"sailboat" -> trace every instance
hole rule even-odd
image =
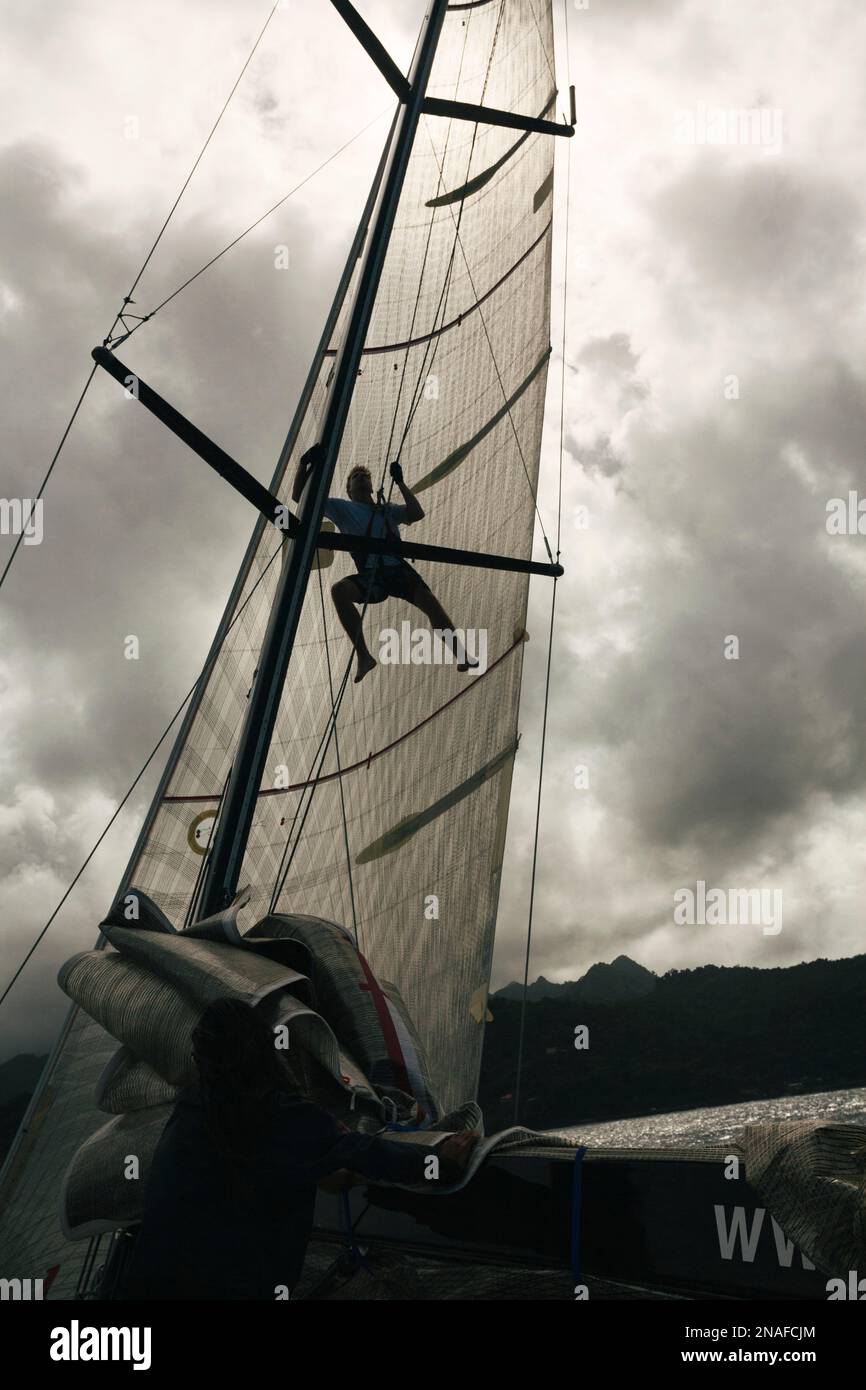
[[[94,950],[72,957],[59,976],[72,1005],[0,1178],[0,1238],[4,1273],[42,1281],[47,1299],[112,1298],[135,1234],[150,1157],[179,1090],[193,1078],[189,1034],[208,1001],[225,994],[247,1000],[287,1037],[310,1095],[345,1123],[416,1145],[484,1124],[476,1100],[518,724],[530,575],[554,585],[563,572],[558,553],[532,558],[550,344],[555,142],[573,134],[577,111],[558,115],[552,0],[430,0],[409,73],[405,76],[348,0],[331,0],[398,97],[396,114],[329,315],[268,488],[133,371],[122,334],[93,351],[94,360],[248,500],[257,513],[252,536],[179,732]],[[854,1268],[863,1240],[860,1132],[837,1127],[764,1127],[724,1150],[588,1150],[573,1135],[533,1133],[519,1125],[481,1140],[462,1182],[433,1191],[371,1185],[360,1200],[321,1194],[300,1297],[570,1298],[614,1288],[640,1296],[824,1298],[826,1278]],[[328,590],[347,570],[347,551],[420,564],[447,610],[487,636],[485,669],[461,673],[453,661],[392,661],[356,684]],[[366,464],[385,488],[391,460],[398,459],[427,513],[409,539],[345,537],[323,525],[325,503],[352,466]],[[407,608],[391,598],[365,617],[368,628],[399,629]],[[305,488],[296,514],[290,496],[299,469]]]

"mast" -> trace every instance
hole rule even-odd
[[[317,544],[324,511],[356,383],[358,369],[411,152],[447,7],[447,0],[432,0],[424,21],[414,63],[403,96],[404,103],[398,119],[352,307],[336,362],[320,443],[320,460],[306,487],[300,509],[300,526],[289,542],[231,772],[208,863],[201,913],[204,918],[226,906],[235,894]]]
[[[200,676],[177,735],[170,755],[120,883],[117,896],[121,896],[129,884],[184,746],[245,585],[252,562],[267,522],[260,513]],[[342,272],[338,287],[270,484],[270,493],[278,493],[312,395],[326,351],[330,344],[357,263],[361,255],[383,176],[395,124],[392,123],[368,197]]]
[[[121,898],[129,886],[184,747],[240,598],[263,531],[268,523],[260,513],[203,667],[118,887],[116,898]],[[329,346],[357,263],[361,255],[385,169],[397,117],[392,123],[360,221],[351,245],[331,307],[270,484],[270,493],[278,492],[315,386],[326,351]],[[71,1005],[59,1030],[54,1045],[0,1170],[0,1190],[14,1161],[61,1052],[79,1006]],[[94,948],[103,949],[107,943],[101,931]]]

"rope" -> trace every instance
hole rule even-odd
[[[424,277],[436,216],[435,207],[431,211],[418,285],[407,341],[400,384],[386,452],[386,462],[390,455],[403,387],[408,366],[411,341],[419,307]],[[428,342],[426,346],[410,402],[410,407],[396,456],[399,461],[421,397],[420,388],[422,379],[428,372]],[[433,321],[434,331],[441,311],[444,325],[444,308],[450,283],[456,251],[455,237]],[[454,123],[452,118],[448,124],[441,163],[437,160],[439,176],[436,194],[442,189],[444,182],[444,167]],[[455,84],[455,97],[459,90],[472,19],[470,15],[470,21],[465,26],[460,62]],[[482,95],[486,91],[502,17],[501,7],[488,59]],[[474,151],[478,127],[476,123],[466,166],[467,179]],[[463,206],[461,202],[459,218],[462,218]],[[384,481],[384,466],[380,486]],[[435,350],[430,365],[435,357]]]
[[[464,246],[460,237],[458,221],[456,228],[456,239],[460,248],[470,285],[476,300],[476,305],[500,388],[527,482],[533,501],[535,511],[549,558],[553,563],[553,554],[538,504],[537,491],[531,479],[513,416],[496,356],[481,307],[481,302],[468,261]],[[454,210],[449,206],[449,212],[454,220]],[[433,144],[434,156],[438,161],[438,154]]]
[[[550,58],[535,11],[533,0],[529,0],[529,7],[543,53],[549,69],[554,86],[556,86],[556,77],[555,70]],[[568,5],[568,0],[564,0],[564,4]]]
[[[284,196],[231,241],[179,286],[136,324],[124,337],[111,340],[108,345],[114,347],[131,336],[146,322],[153,319],[155,315],[239,243],[300,190],[379,121],[386,112],[381,112],[326,159],[315,169],[308,174]]]
[[[113,342],[112,336],[118,323],[123,322],[125,327],[124,314],[127,305],[134,302],[132,296],[142,277],[211,141],[234,94],[250,63],[279,4],[276,0],[207,138],[177,196],[116,315],[108,333],[103,341],[103,345],[109,345]],[[90,371],[50,465],[39,487],[34,503],[42,497],[49,479],[96,372],[96,363]],[[7,577],[24,535],[22,529],[0,579],[0,588]],[[148,315],[138,323],[145,321]]]
[[[524,975],[521,1009],[514,1105],[514,1122],[518,1124],[525,1025],[531,940],[538,854],[540,817],[551,669],[557,580],[554,578],[551,606],[543,719],[534,837]]]
[[[309,796],[292,845],[292,838],[304,798],[303,792],[297,804],[279,866],[270,904],[270,911],[274,912],[298,849],[314,796],[321,778],[321,772],[330,744],[331,735],[336,732],[336,723],[347,686],[356,650],[352,647],[345,668],[336,701],[332,701],[332,705],[326,726],[303,787],[309,790]],[[367,593],[369,594],[375,575],[375,563],[367,579]],[[367,609],[369,600],[365,597],[361,613],[362,623]],[[318,759],[318,768],[313,776],[313,769]]]
[[[331,708],[325,730],[313,759],[305,787],[309,785],[309,794],[299,826],[298,819],[304,800],[304,791],[298,801],[278,868],[269,911],[274,912],[295,857],[319,782],[332,733],[336,736],[337,721],[355,653],[353,648],[348,659],[336,701],[334,700],[326,626],[325,641],[331,698]],[[367,532],[371,529],[378,507],[382,507],[386,533],[388,528],[386,509],[393,491],[393,479],[389,487],[388,500],[384,498],[383,485],[399,414],[409,359],[409,346],[407,346],[381,474],[377,499]],[[396,457],[399,459],[420,399],[420,384],[426,369],[429,342],[425,347],[424,355],[412,395],[408,416]],[[419,307],[435,216],[433,208],[430,219],[408,337],[411,338]],[[456,251],[456,236],[434,317],[434,326],[444,305]],[[376,555],[366,568],[369,595],[379,566],[383,563],[383,557]],[[349,865],[348,831],[345,813],[344,795],[341,775],[339,778],[343,824],[347,858]],[[486,87],[502,16],[501,9],[490,54],[484,88]],[[357,945],[357,925],[353,883],[349,866],[350,892]],[[360,614],[362,625],[370,601],[365,597]],[[469,26],[467,25],[461,57],[461,71],[467,43]],[[441,163],[439,169],[439,187],[441,188],[444,175]],[[453,121],[449,125],[445,147],[446,151]],[[315,777],[311,776],[318,758],[318,768]],[[472,144],[473,150],[477,131],[476,126]],[[438,344],[438,340],[434,345],[434,355]],[[337,751],[338,769],[339,773],[339,752]],[[321,591],[321,571],[319,581]]]
[[[47,471],[34,500],[32,510],[35,510],[35,504],[42,496],[45,488],[86,395],[97,369],[98,365],[94,364],[90,371]],[[24,538],[25,531],[23,527],[17,538],[11,554],[0,578],[0,588],[5,580]]]
[[[564,251],[562,330],[561,343],[561,387],[557,525],[557,560],[560,553],[564,434],[564,418],[566,363],[566,329],[568,293],[569,244],[572,156],[572,142],[569,140],[566,164],[566,197]],[[568,0],[563,0],[565,28],[566,68],[569,87],[571,86],[570,57],[568,23]]]
[[[326,727],[313,761],[308,779],[309,794],[300,823],[295,831],[304,798],[303,791],[296,806],[273,891],[270,910],[274,912],[299,845],[319,781],[332,731],[336,732],[336,723],[354,656],[354,650],[349,657],[336,702],[331,688],[331,709]],[[421,399],[421,384],[434,358],[440,342],[438,338],[429,340],[425,346],[424,353],[410,401],[410,405],[396,457],[399,461]],[[457,215],[450,209],[455,228],[455,232],[448,264],[434,317],[434,328],[441,311],[444,320],[444,311],[458,244],[460,247],[475,297],[479,299],[460,237],[460,227],[463,211],[463,202]],[[382,486],[392,445],[404,387],[409,357],[409,346],[407,345],[385,457],[380,478],[379,497],[376,505],[387,506],[393,491],[393,479],[390,484],[387,501],[383,496]],[[433,208],[427,235],[408,337],[411,338],[420,302],[426,265],[435,217]],[[537,503],[536,493],[531,481],[510,408],[508,412],[523,466],[530,487],[548,554],[553,559],[551,549]],[[504,13],[504,4],[501,4],[489,55],[481,97],[482,103],[485,95]],[[442,188],[444,181],[444,159],[454,122],[450,122],[441,160],[428,130],[439,172],[438,188]],[[482,313],[481,318],[493,362],[504,398],[507,404],[507,395],[487,328]],[[480,126],[476,123],[473,130],[473,135],[467,163],[467,178]],[[382,558],[377,556],[371,568],[371,581]],[[365,598],[360,617],[362,624],[369,604]],[[348,835],[344,809],[343,812],[344,834],[348,846]],[[468,24],[461,60],[461,72],[468,34]],[[317,774],[312,779],[312,768],[319,759]],[[352,897],[354,919],[354,894],[350,873],[350,889]],[[339,777],[342,800],[343,794],[342,777]],[[330,682],[330,660],[328,656],[329,676]],[[432,344],[432,352],[428,359]]]
[[[188,928],[197,918],[197,914],[206,881],[210,858],[210,854],[213,843],[213,835],[222,806],[231,776],[233,764],[228,770],[214,813],[214,817],[207,843],[204,848],[204,852],[200,860],[199,867],[184,917],[184,926]]]
[[[334,727],[334,737],[343,830],[353,927],[356,948],[359,948],[358,928],[351,861],[343,781],[336,721]],[[334,693],[324,598],[324,588],[322,580],[321,565],[318,565],[318,580],[330,696],[332,709],[334,705]]]
[[[170,210],[131,286],[123,304],[133,302],[132,296],[167,228],[214,135],[274,15],[279,6],[279,0],[275,0],[274,4],[230,92]],[[110,345],[110,333],[103,345]],[[111,332],[121,317],[119,313]]]
[[[309,787],[309,796],[294,844],[292,838],[304,796],[303,792],[297,804],[278,868],[270,903],[270,911],[274,912],[299,845],[301,836],[321,777],[321,772],[330,743],[331,735],[336,733],[336,723],[347,686],[356,649],[352,646],[344,671],[336,702],[332,697],[331,709],[326,726],[311,764],[308,776],[303,785],[304,791]],[[369,604],[369,597],[381,557],[375,555],[367,577],[367,586],[360,618],[362,624]],[[379,506],[385,506],[381,488],[368,523],[366,535],[370,534]],[[318,769],[313,777],[313,770],[321,752]],[[330,675],[330,663],[326,636],[326,651]],[[340,776],[341,792],[342,798],[342,780]]]
[[[514,1122],[518,1123],[524,1048],[528,984],[540,827],[540,819],[553,646],[557,581],[554,577],[551,604],[543,717],[533,849],[523,987],[521,1005],[514,1099]],[[565,358],[568,293],[568,247],[571,173],[571,145],[569,144],[566,179],[566,201],[562,320],[562,346],[561,385],[556,557],[557,564],[560,558],[564,433]],[[568,0],[564,0],[566,53],[568,62]]]

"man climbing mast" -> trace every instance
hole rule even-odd
[[[457,658],[457,670],[464,672],[478,666],[478,661],[470,658],[449,617],[426,583],[406,561],[398,556],[350,553],[358,570],[358,577],[348,576],[333,585],[331,591],[338,617],[355,648],[357,659],[355,683],[359,683],[377,664],[364,640],[362,618],[356,607],[381,603],[388,597],[402,598],[421,610]],[[325,504],[324,514],[345,534],[400,541],[399,525],[413,525],[426,515],[406,483],[400,462],[390,464],[390,474],[403,498],[403,505],[386,503],[380,492],[380,501],[374,501],[371,473],[364,465],[353,466],[345,482],[349,500],[330,497]],[[310,452],[299,461],[293,487],[293,501],[299,501],[308,476],[311,462]]]

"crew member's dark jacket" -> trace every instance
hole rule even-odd
[[[157,1145],[146,1188],[143,1219],[120,1295],[124,1299],[274,1300],[278,1285],[293,1289],[299,1278],[312,1226],[317,1181],[341,1168],[384,1182],[411,1183],[423,1180],[426,1148],[348,1132],[319,1107],[297,1097],[274,1092],[263,1102],[263,1126],[247,1165],[240,1167],[220,1155],[207,1128],[197,1086],[183,1091]]]

